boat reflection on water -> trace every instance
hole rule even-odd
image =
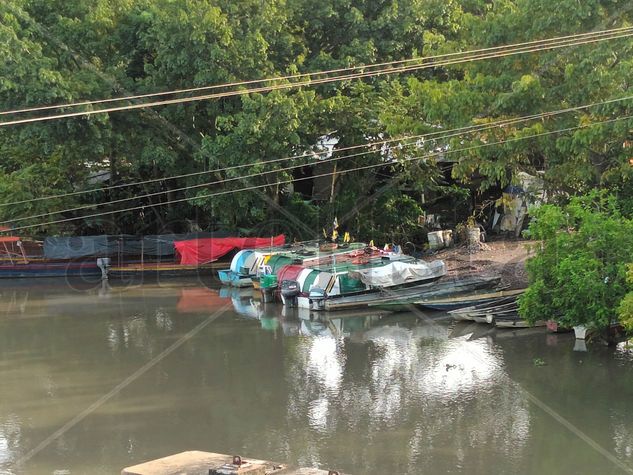
[[[264,454],[303,466],[337,467],[346,473],[456,473],[478,475],[493,473],[605,473],[606,458],[532,401],[537,398],[628,465],[633,461],[631,398],[633,375],[633,351],[624,345],[615,349],[591,346],[588,353],[573,352],[574,334],[547,335],[543,330],[495,330],[485,325],[440,321],[432,315],[370,311],[315,313],[262,303],[251,290],[209,289],[195,281],[168,285],[150,285],[77,291],[73,288],[0,286],[0,366],[3,374],[0,395],[0,473],[115,473],[134,462],[194,447],[243,448],[245,453]],[[18,460],[65,424],[159,356],[162,360],[28,462],[22,472],[15,469]],[[169,354],[165,351],[175,344],[182,345]]]
[[[419,317],[413,314],[391,312],[377,309],[371,310],[366,309],[331,312],[321,312],[303,308],[289,307],[274,303],[264,303],[258,298],[258,294],[249,289],[229,288],[221,288],[219,296],[231,299],[234,311],[243,317],[260,321],[262,329],[273,331],[281,328],[285,336],[302,336],[346,338],[353,342],[368,341],[381,335],[395,337],[403,333],[413,333],[416,338],[431,338],[448,339],[448,325],[423,324]]]

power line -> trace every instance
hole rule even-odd
[[[630,31],[632,27],[621,27],[612,29],[583,33],[513,44],[452,53],[393,61],[326,70],[260,79],[235,82],[206,86],[188,88],[169,91],[150,93],[97,100],[36,107],[5,111],[0,111],[0,115],[11,115],[46,110],[58,109],[123,101],[133,100],[194,92],[198,92],[229,87],[234,87],[269,82],[273,82],[336,73],[382,67],[449,57],[515,48],[519,47],[532,46],[577,38],[581,38],[619,33]]]
[[[159,106],[178,104],[264,92],[302,87],[383,75],[400,73],[451,65],[493,58],[500,58],[520,54],[557,49],[588,44],[633,36],[633,31],[614,35],[600,37],[565,43],[526,48],[521,48],[505,52],[482,55],[437,62],[381,70],[319,79],[309,80],[303,82],[283,84],[204,95],[122,106],[86,111],[65,113],[48,116],[44,116],[0,122],[0,126],[15,125],[82,116],[88,116],[119,111],[140,109]]]
[[[155,102],[127,105],[88,111],[66,113],[50,116],[46,116],[2,122],[0,122],[0,126],[13,125],[82,116],[88,116],[105,113],[127,110],[143,109],[143,108],[177,104],[244,95],[254,93],[267,92],[329,83],[382,75],[400,73],[463,63],[473,61],[514,55],[593,43],[608,40],[628,37],[633,35],[633,32],[617,36],[605,37],[583,41],[535,48],[513,50],[500,54],[491,54],[464,58],[455,60],[396,68],[320,79],[309,80],[304,82],[281,84],[270,86],[226,92],[200,96],[172,99]]]
[[[366,155],[377,152],[369,149],[368,151],[337,157],[322,159],[315,163],[304,163],[283,168],[234,177],[156,192],[94,204],[88,204],[67,209],[13,219],[0,222],[0,225],[8,224],[40,218],[57,214],[67,213],[104,206],[163,195],[167,193],[173,193],[227,183],[233,181],[242,180],[272,173],[279,173],[292,170],[306,166],[327,163]],[[606,104],[633,98],[633,95],[623,98],[571,108],[512,119],[508,119],[491,123],[442,131],[424,135],[406,137],[392,140],[388,142],[399,142],[395,146],[410,145],[419,142],[420,138],[442,133],[442,136],[433,138],[433,141],[447,139],[469,133],[473,133],[514,124],[538,118],[544,118]],[[233,169],[291,160],[300,156],[269,160],[264,162],[259,162],[228,167]],[[375,144],[356,145],[355,149],[361,147],[366,148]],[[384,144],[388,141],[382,141],[377,144]]]
[[[429,158],[484,148],[491,146],[521,141],[591,127],[598,125],[612,123],[633,118],[633,115],[626,116],[588,124],[535,134],[524,137],[519,137],[457,149],[437,152],[432,153],[400,160],[393,160],[389,162],[385,162],[327,173],[261,185],[255,185],[234,190],[230,190],[167,201],[162,203],[158,203],[146,205],[141,205],[120,210],[116,210],[91,214],[83,216],[50,221],[42,223],[17,227],[5,232],[11,232],[84,219],[105,216],[124,212],[164,206],[171,204],[218,196],[245,191],[249,191],[262,188],[281,185],[328,176],[345,174],[357,171],[398,164],[405,162],[417,161]]]
[[[490,129],[541,118],[545,118],[633,99],[633,95],[624,97],[552,111],[516,118],[506,119],[485,124],[467,126],[455,129],[443,130],[424,134],[414,135],[345,147],[335,150],[334,153],[376,146],[383,146],[395,142],[401,142],[407,140],[431,138],[440,135],[455,132],[467,133]],[[142,181],[62,194],[52,195],[7,203],[0,203],[0,207],[65,197],[146,184],[228,171],[260,165],[264,165],[302,158],[319,156],[324,153],[311,152],[298,155],[225,167],[216,169]],[[94,207],[93,203],[81,208],[74,208],[55,212],[56,214]],[[106,202],[97,205],[105,205],[154,195],[129,198],[123,200]],[[36,218],[42,216],[32,216],[27,218],[20,218],[19,221]],[[17,220],[0,222],[0,225],[16,221]],[[179,190],[168,190],[156,194],[171,192]]]

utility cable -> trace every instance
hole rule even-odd
[[[248,175],[239,176],[172,189],[119,199],[101,203],[81,205],[77,207],[14,219],[0,222],[0,225],[9,224],[60,214],[94,208],[98,206],[106,206],[129,201],[136,200],[193,189],[222,184],[229,182],[275,173],[285,172],[306,166],[327,163],[375,153],[376,149],[368,151],[320,160],[314,163],[303,163],[283,168],[255,173]],[[475,126],[470,130],[464,131],[465,128],[461,128],[443,131],[444,135],[432,139],[433,141],[451,138],[469,133],[479,132],[529,120],[536,118],[550,116],[562,113],[560,110],[546,113],[501,121]],[[422,136],[402,137],[397,141],[396,147],[412,145],[418,142]],[[565,112],[578,110],[615,101],[615,100],[567,109]],[[286,161],[294,157],[278,159],[263,162],[254,162],[248,166],[263,165],[276,161]]]
[[[140,99],[195,92],[248,85],[267,82],[273,82],[349,71],[397,65],[406,63],[478,53],[494,51],[531,45],[536,45],[565,40],[618,33],[630,31],[633,27],[623,27],[611,29],[570,35],[507,45],[484,48],[462,52],[456,52],[418,58],[411,58],[400,60],[319,71],[267,78],[196,87],[167,91],[89,101],[35,107],[23,109],[4,111],[0,111],[0,115],[12,115],[30,112],[74,107]]]
[[[504,52],[456,59],[394,68],[386,68],[381,70],[319,79],[312,79],[302,82],[290,83],[224,92],[206,95],[171,99],[160,101],[112,107],[86,111],[62,113],[56,115],[35,117],[24,119],[19,119],[0,122],[0,126],[5,126],[47,121],[80,116],[88,116],[119,111],[140,109],[157,106],[178,104],[250,94],[302,87],[383,75],[388,74],[393,74],[464,63],[486,59],[497,58],[533,52],[543,51],[588,44],[633,36],[633,32],[622,33],[614,36],[604,36],[578,41],[528,48],[521,48]]]
[[[395,142],[407,140],[432,138],[437,135],[453,132],[474,132],[491,128],[500,127],[535,119],[544,118],[587,109],[598,106],[610,104],[633,99],[633,95],[619,98],[573,107],[515,118],[502,120],[485,124],[467,126],[450,130],[442,130],[434,132],[391,139],[339,148],[332,153],[376,146],[383,146]],[[5,203],[0,203],[0,207],[73,196],[153,183],[176,179],[186,178],[256,166],[321,155],[329,152],[311,152],[293,156],[230,166],[211,170],[190,173],[110,186],[41,197]],[[59,213],[76,210],[70,209],[57,212]],[[0,224],[4,224],[10,221],[0,222]],[[103,205],[113,202],[107,202]],[[24,218],[31,219],[35,217]]]
[[[523,137],[518,137],[452,150],[441,151],[400,160],[394,160],[386,162],[321,174],[261,185],[256,185],[238,189],[230,190],[167,201],[166,202],[137,206],[120,210],[116,210],[57,220],[17,227],[5,232],[10,232],[68,222],[84,219],[105,216],[124,212],[164,206],[171,204],[247,191],[286,184],[328,176],[345,174],[357,171],[398,164],[406,162],[423,160],[429,158],[474,150],[491,146],[515,142],[592,127],[598,125],[612,123],[633,118],[633,115],[627,116],[587,124],[535,134]]]

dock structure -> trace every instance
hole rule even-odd
[[[312,468],[294,468],[284,464],[274,462],[200,451],[187,451],[122,469],[121,475],[251,475],[344,475],[340,472],[331,470],[324,470]]]

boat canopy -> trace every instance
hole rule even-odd
[[[444,262],[440,260],[436,260],[429,263],[422,261],[418,261],[414,263],[395,261],[385,266],[354,270],[350,270],[348,274],[351,278],[360,280],[365,284],[372,287],[389,287],[438,278],[446,274],[446,267]]]
[[[116,255],[119,250],[119,240],[124,236],[116,236],[102,235],[100,236],[55,237],[49,237],[45,238],[43,246],[44,256],[49,259],[72,259],[72,258],[108,256]],[[125,236],[131,239],[133,236]]]
[[[293,259],[291,257],[281,254],[271,256],[267,261],[265,265],[269,265],[271,268],[273,273],[276,273],[282,266],[289,265],[293,263]]]
[[[312,269],[299,265],[286,265],[279,269],[277,274],[279,286],[283,280],[296,281],[302,293],[308,294],[313,287],[322,289],[330,296],[343,294],[347,294],[364,291],[367,288],[364,283],[352,277],[345,273],[337,274],[322,270]]]
[[[246,250],[241,250],[236,253],[233,257],[230,266],[230,270],[235,273],[239,273],[240,268],[243,267],[245,259],[255,251],[248,249]]]
[[[300,265],[286,265],[279,269],[277,275],[279,286],[281,286],[281,283],[286,280],[289,281],[297,281],[300,274],[305,268]]]
[[[181,241],[176,241],[174,245],[180,257],[180,264],[187,265],[197,265],[212,262],[227,254],[231,251],[237,249],[252,249],[277,246],[282,246],[285,242],[285,235],[279,235],[274,237],[269,237],[239,238],[235,237],[225,238],[210,238]],[[240,271],[238,267],[235,271]],[[233,270],[233,262],[231,267]]]

